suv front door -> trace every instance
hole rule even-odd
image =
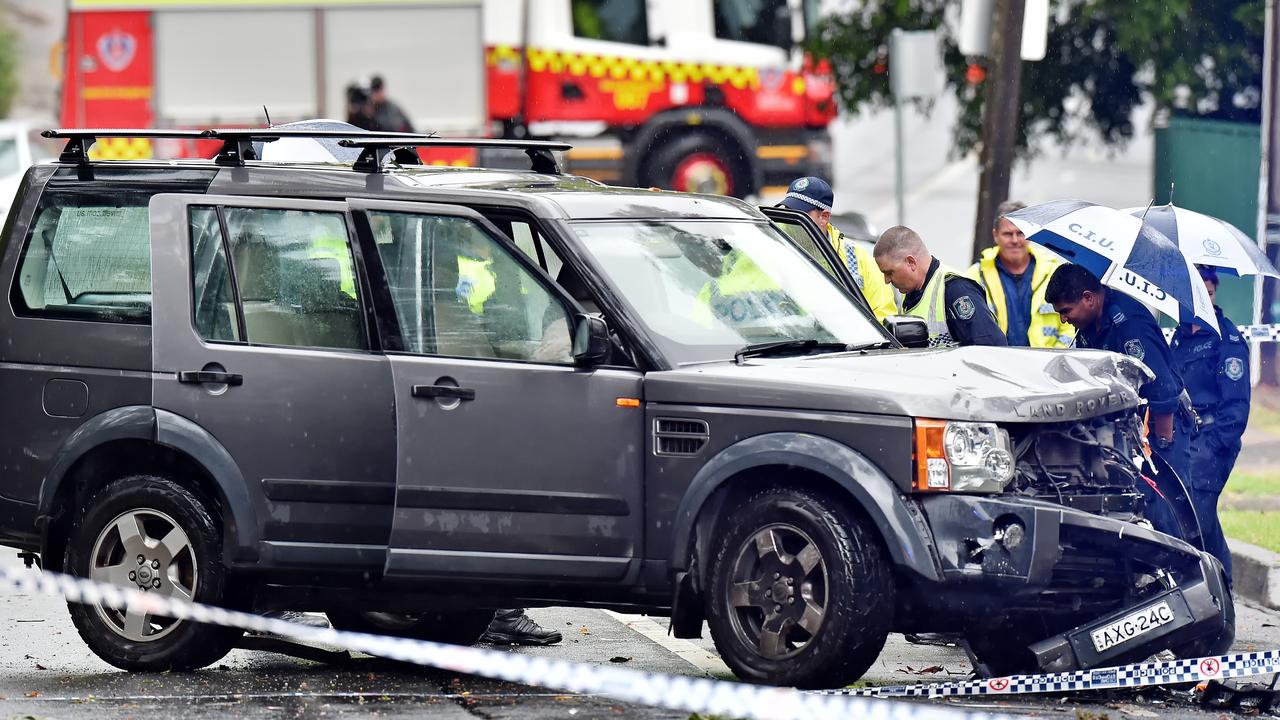
[[[642,548],[642,466],[645,447],[641,374],[635,370],[575,367],[571,352],[572,318],[578,310],[530,260],[478,213],[463,207],[351,199],[378,307],[379,325],[394,377],[398,454],[396,506],[386,572],[388,576],[490,577],[511,580],[619,581]]]
[[[254,508],[261,543],[258,564],[376,572],[385,559],[394,493],[395,432],[390,367],[370,339],[365,320],[365,286],[357,276],[346,203],[336,202],[168,194],[155,196],[149,206],[153,272],[153,403],[158,413],[169,413],[162,427],[199,434],[229,454]]]

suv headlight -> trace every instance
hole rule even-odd
[[[1013,477],[1014,464],[1009,433],[992,423],[916,419],[914,430],[915,490],[927,492],[1000,492]]]

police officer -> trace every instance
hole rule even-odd
[[[1215,305],[1221,337],[1210,329],[1189,323],[1180,325],[1170,342],[1175,365],[1182,377],[1200,421],[1200,431],[1190,451],[1190,488],[1205,543],[1205,549],[1221,561],[1230,579],[1231,558],[1218,517],[1217,504],[1241,448],[1241,438],[1247,422],[1250,402],[1249,348],[1231,320]],[[1212,298],[1216,298],[1218,276],[1211,267],[1201,266],[1200,273]]]
[[[843,233],[830,222],[834,199],[833,191],[828,183],[821,178],[809,176],[796,179],[790,184],[786,196],[778,205],[794,210],[806,213],[828,237],[829,241],[861,290],[878,321],[896,314],[896,302],[892,291],[880,276],[871,253]]]
[[[932,256],[918,234],[906,226],[893,226],[881,235],[874,248],[874,259],[883,275],[885,283],[891,284],[903,294],[902,313],[921,318],[928,324],[930,347],[968,345],[1007,346],[1008,342],[987,305],[982,289],[977,283],[946,266]]]
[[[1055,271],[1048,284],[1046,298],[1065,321],[1076,328],[1075,347],[1107,350],[1132,356],[1143,362],[1156,377],[1140,389],[1139,394],[1148,401],[1150,443],[1180,478],[1187,478],[1190,458],[1189,443],[1190,423],[1179,411],[1179,400],[1183,390],[1183,382],[1161,330],[1149,310],[1137,301],[1103,287],[1098,279],[1082,266],[1064,263]],[[1151,489],[1144,483],[1139,486],[1148,499],[1148,517],[1157,531],[1181,537],[1179,526],[1165,503],[1156,503]]]
[[[978,261],[965,273],[984,287],[987,301],[1011,346],[1061,348],[1071,347],[1073,333],[1044,297],[1049,278],[1060,263],[1058,259],[1034,243],[1028,242],[1023,232],[1004,216],[1026,206],[1020,201],[1006,201],[998,207],[996,221],[992,231],[995,246],[983,251]]]

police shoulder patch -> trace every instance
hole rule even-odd
[[[1244,363],[1242,359],[1237,357],[1228,357],[1224,363],[1224,373],[1231,381],[1238,381],[1244,376]]]
[[[1126,341],[1123,346],[1126,354],[1132,356],[1141,360],[1145,358],[1145,349],[1140,339],[1135,338]]]
[[[971,299],[967,296],[961,296],[952,303],[952,309],[960,320],[968,320],[972,318],[975,312],[975,305]]]

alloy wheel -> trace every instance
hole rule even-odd
[[[825,619],[827,603],[827,569],[820,550],[809,535],[793,525],[774,524],[761,529],[743,544],[736,558],[728,600],[733,629],[740,642],[755,649],[762,657],[772,660],[786,659],[802,651],[819,632]]]
[[[196,557],[187,533],[168,515],[157,510],[143,508],[131,510],[120,515],[100,531],[93,548],[90,573],[93,580],[189,602],[195,597],[198,570]],[[152,642],[165,636],[181,624],[180,620],[152,614],[136,607],[120,610],[98,606],[97,613],[109,628],[125,639],[136,642]]]

